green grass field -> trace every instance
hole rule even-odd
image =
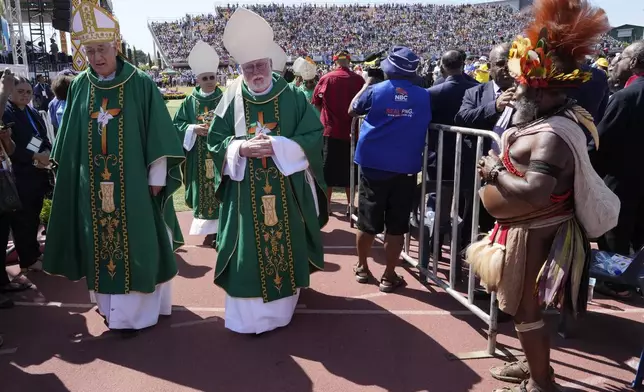
[[[185,205],[185,189],[181,186],[174,195],[174,200],[175,210],[178,212],[187,211],[191,210]],[[184,100],[170,100],[165,102],[171,117],[173,117],[183,101]],[[343,203],[346,199],[343,189],[337,188],[339,189],[334,189],[333,200],[342,201]],[[189,95],[192,91],[192,87],[179,87],[179,90]]]

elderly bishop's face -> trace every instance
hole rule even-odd
[[[256,60],[243,64],[242,63],[242,68],[244,80],[252,92],[259,93],[266,91],[269,87],[271,83],[272,73],[272,61],[268,57],[263,59]]]
[[[115,72],[117,67],[117,62],[116,58],[118,53],[114,43],[99,43],[95,44],[88,44],[84,46],[86,55],[93,70],[98,74],[104,77],[108,76]]]

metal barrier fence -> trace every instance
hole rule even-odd
[[[471,359],[522,355],[514,350],[496,350],[497,324],[497,313],[496,292],[491,293],[489,314],[474,303],[475,276],[470,265],[468,281],[467,297],[455,289],[456,283],[457,269],[460,265],[458,247],[459,205],[463,135],[477,137],[475,163],[483,156],[483,138],[490,138],[500,145],[501,141],[496,133],[489,131],[437,124],[431,124],[430,131],[438,132],[436,183],[436,196],[433,235],[432,263],[431,270],[423,265],[425,225],[426,199],[428,176],[427,172],[429,132],[426,137],[423,155],[423,163],[421,179],[421,193],[418,238],[418,260],[410,255],[411,233],[406,234],[401,257],[412,266],[418,269],[422,277],[428,278],[464,306],[488,325],[488,342],[486,350],[452,355],[454,359]],[[449,276],[449,282],[443,281],[438,275],[438,264],[442,254],[440,243],[441,235],[440,231],[443,165],[444,132],[456,133],[454,184],[451,209],[451,234]],[[355,213],[355,189],[356,183],[354,158],[357,132],[362,122],[362,118],[353,118],[351,136],[350,193],[352,197],[349,204],[351,228],[358,219]],[[481,180],[477,172],[474,177],[471,213],[472,217],[471,242],[477,241],[479,236],[478,226],[480,203],[479,192]],[[379,240],[384,241],[383,234],[376,236]]]

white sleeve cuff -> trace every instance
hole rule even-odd
[[[244,177],[246,165],[246,158],[240,156],[239,151],[244,141],[242,140],[233,140],[229,145],[226,151],[226,157],[224,171],[223,175],[228,175],[232,181],[242,181]]]
[[[314,201],[317,216],[319,217],[320,212],[319,209],[319,202],[315,186],[315,181],[310,169],[307,169],[305,173],[305,179],[311,191]]]
[[[288,176],[298,172],[306,170],[309,166],[308,160],[301,147],[297,143],[292,140],[282,136],[270,136],[274,153],[273,159],[277,167],[284,176]]]
[[[193,148],[196,141],[197,135],[197,134],[193,132],[197,125],[193,124],[188,126],[187,130],[186,130],[183,142],[183,146],[186,151],[190,151]]]
[[[151,166],[149,170],[148,181],[148,185],[153,186],[166,186],[167,166],[167,160],[164,156],[154,162]]]

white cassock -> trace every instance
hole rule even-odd
[[[158,285],[153,293],[101,294],[90,290],[90,300],[97,305],[99,312],[105,317],[110,329],[143,329],[157,324],[160,315],[170,316],[172,308],[172,295],[171,280]],[[148,182],[150,186],[166,186],[167,162],[166,158],[161,158],[152,164],[149,171]],[[172,246],[172,233],[168,228],[167,230],[170,241],[168,246]]]
[[[193,218],[190,230],[189,235],[201,235],[216,234],[218,229],[218,219],[210,220],[201,219],[197,218]],[[194,131],[197,125],[193,124],[188,126],[184,137],[183,146],[186,151],[191,151],[197,139],[198,135]],[[216,91],[209,93],[201,93],[201,97],[208,97]]]
[[[264,303],[262,297],[252,298],[238,298],[227,295],[225,306],[225,327],[235,332],[241,333],[256,334],[264,333],[289,324],[295,311],[299,296],[299,288],[295,295],[270,302]],[[276,136],[271,137],[274,154],[272,158],[280,172],[285,176],[289,176],[295,173],[306,170],[306,179],[310,187],[314,200],[317,214],[319,215],[318,201],[313,177],[308,169],[309,163],[301,147],[295,142],[285,137]],[[232,181],[240,181],[244,178],[246,165],[246,158],[239,156],[239,150],[243,141],[235,139],[227,148],[224,175],[228,175]]]

